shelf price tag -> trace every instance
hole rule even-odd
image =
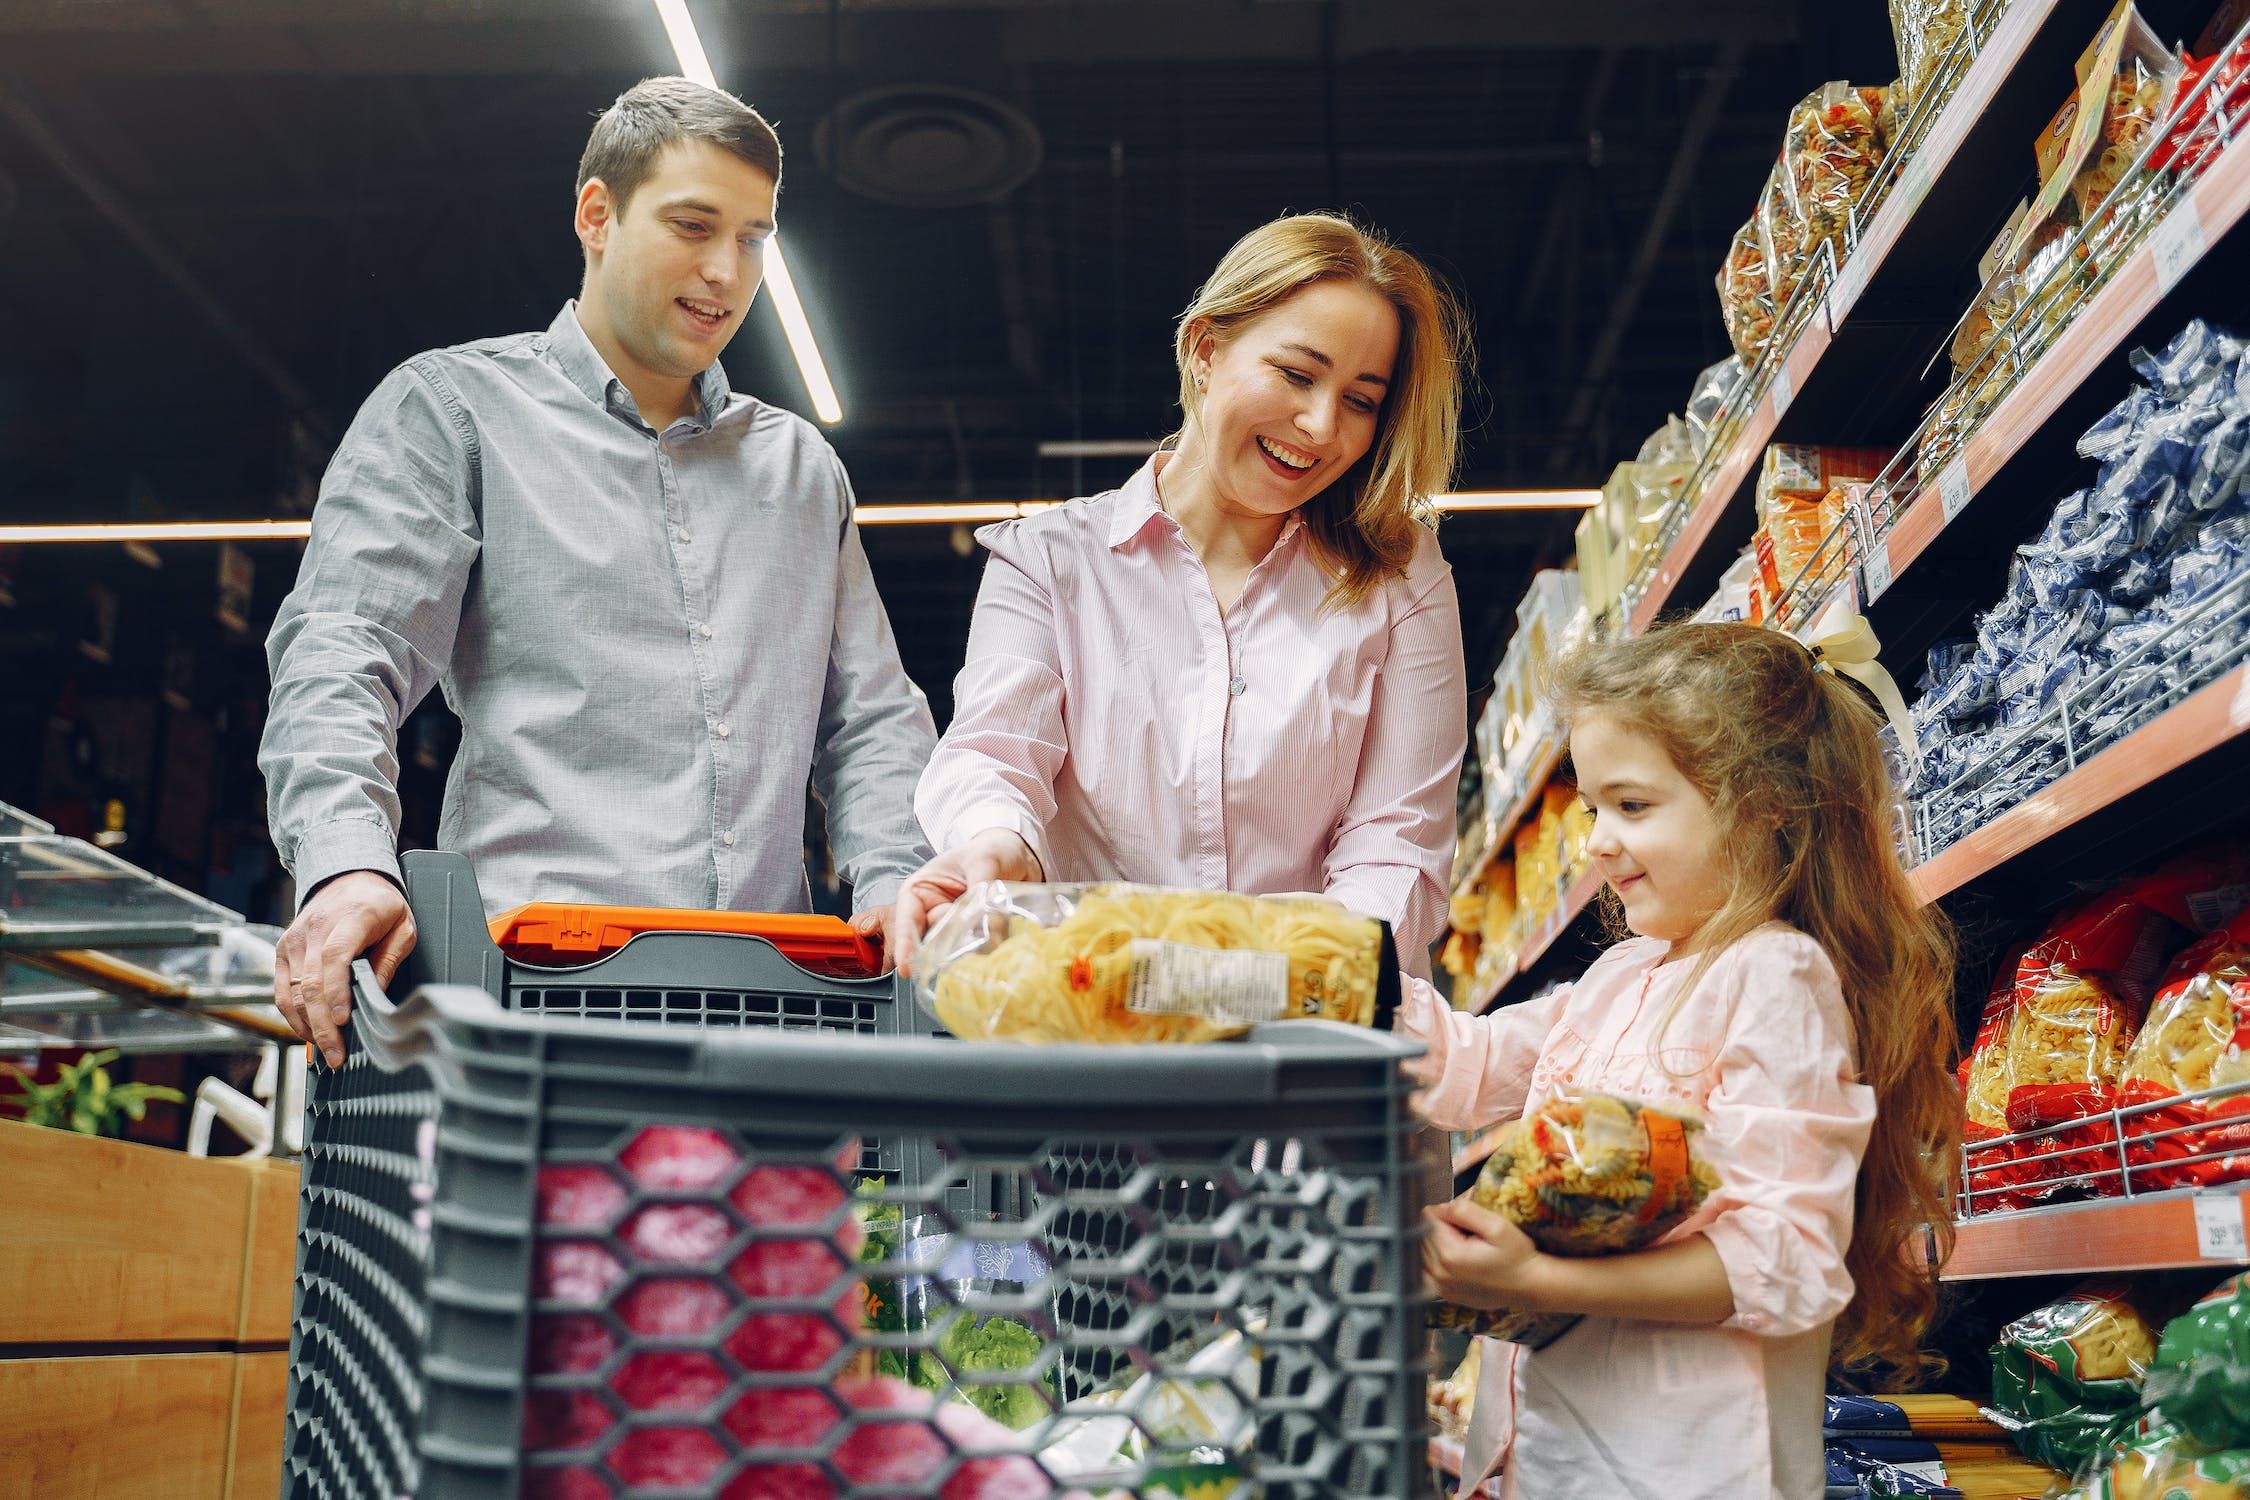
[[[2198,1195],[2194,1200],[2198,1252],[2205,1260],[2242,1261],[2250,1258],[2250,1243],[2246,1243],[2243,1198],[2238,1194]]]
[[[1794,395],[1793,381],[1786,360],[1777,367],[1771,383],[1770,396],[1774,419],[1778,423],[1792,403]]]
[[[2206,247],[2196,201],[2191,197],[2178,202],[2152,235],[2151,242],[2159,298],[2168,295],[2177,284],[2201,259]]]
[[[1898,184],[1898,194],[1905,204],[1908,215],[1918,210],[1930,187],[1933,169],[1927,149],[1917,150],[1904,167]]]
[[[1839,327],[1864,292],[1870,273],[1871,256],[1863,250],[1846,258],[1839,271],[1828,298],[1827,317],[1831,332]]]
[[[1892,584],[1892,572],[1886,539],[1872,547],[1862,569],[1863,577],[1863,593],[1866,604],[1872,605]]]
[[[1954,456],[1939,474],[1937,486],[1941,509],[1945,522],[1950,525],[1971,500],[1972,492],[1966,461],[1966,453]]]

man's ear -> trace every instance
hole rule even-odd
[[[600,255],[606,248],[607,240],[613,224],[613,199],[607,184],[597,176],[589,179],[579,191],[574,219],[575,232],[582,246],[589,255]]]

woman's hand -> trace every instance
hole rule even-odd
[[[937,856],[905,881],[890,911],[886,948],[901,974],[911,974],[914,955],[924,934],[947,914],[952,904],[978,883],[996,880],[1038,882],[1046,878],[1039,861],[1022,836],[1010,830],[990,829],[972,836],[969,840]]]
[[[1522,1311],[1547,1311],[1537,1304],[1543,1273],[1550,1259],[1513,1223],[1465,1196],[1425,1210],[1429,1231],[1423,1245],[1424,1266],[1435,1295],[1457,1305],[1479,1311],[1505,1307]]]

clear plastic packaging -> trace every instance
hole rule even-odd
[[[1686,1220],[1719,1185],[1719,1175],[1696,1150],[1703,1123],[1690,1116],[1606,1093],[1556,1096],[1533,1109],[1504,1136],[1469,1193],[1473,1201],[1520,1226],[1544,1252],[1578,1258],[1618,1253],[1649,1246]],[[1439,1303],[1433,1309],[1433,1324],[1542,1348],[1580,1321],[1573,1315],[1541,1315],[1510,1310],[1480,1311]]]
[[[1736,232],[1716,279],[1723,322],[1731,343],[1741,361],[1754,365],[1770,343],[1777,311],[1770,270],[1756,215]]]
[[[1969,0],[1891,0],[1890,11],[1902,77],[1912,98],[1919,100],[1931,91],[1931,83],[1949,53],[1969,27]]]
[[[1757,213],[1759,234],[1766,257],[1768,279],[1777,320],[1786,312],[1805,274],[1809,254],[1807,226],[1790,189],[1786,160],[1777,160],[1760,195]]]
[[[916,961],[915,986],[920,1004],[956,1035],[970,1039],[1054,1043],[1198,1042],[1233,1036],[1265,1021],[1315,1017],[1365,1026],[1376,1023],[1378,994],[1395,965],[1383,924],[1323,900],[1173,890],[1125,884],[1024,884],[991,882],[971,889],[927,936]]]
[[[1790,115],[1785,155],[1790,193],[1809,243],[1831,242],[1840,261],[1849,247],[1853,210],[1878,175],[1885,155],[1880,120],[1884,97],[1882,88],[1857,88],[1845,82],[1829,82],[1799,103]]]

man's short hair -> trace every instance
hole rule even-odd
[[[723,148],[780,183],[781,147],[775,132],[764,118],[732,94],[676,75],[646,79],[619,96],[595,123],[579,166],[576,185],[581,192],[588,181],[599,176],[609,189],[616,212],[622,212],[633,193],[651,176],[662,151],[676,143],[699,139]]]

